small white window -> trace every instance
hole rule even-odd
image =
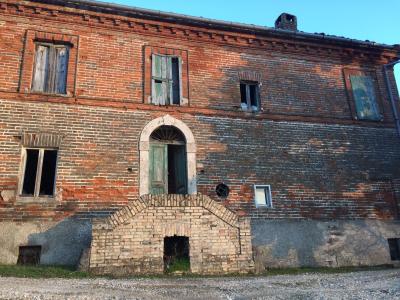
[[[255,203],[256,207],[267,207],[271,208],[272,206],[271,186],[269,185],[256,185],[254,186],[255,196]]]

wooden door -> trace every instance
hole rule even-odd
[[[168,154],[168,150],[167,145],[163,144],[150,144],[150,157],[149,166],[150,168],[149,173],[150,181],[149,179],[150,186],[149,190],[151,194],[155,195],[162,194],[168,194],[168,160],[167,156]]]

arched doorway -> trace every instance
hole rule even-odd
[[[153,131],[150,137],[149,162],[149,192],[154,195],[161,194],[187,194],[187,169],[186,146],[186,141],[182,132],[174,126],[163,125]]]
[[[140,196],[151,194],[150,162],[151,158],[151,149],[151,145],[153,145],[159,137],[160,132],[153,135],[158,129],[164,126],[168,126],[174,128],[182,136],[172,139],[182,143],[184,141],[185,154],[186,158],[186,193],[190,195],[197,194],[196,158],[196,143],[192,132],[186,124],[180,120],[176,119],[169,115],[165,115],[165,116],[157,118],[151,121],[144,127],[140,136],[139,146],[140,160],[140,184],[139,189]],[[165,145],[164,147],[164,154],[167,160],[169,155],[165,155]],[[171,140],[171,137],[166,138],[164,137],[163,139]],[[162,152],[161,147],[157,151]],[[170,145],[174,145],[174,143],[169,143]]]

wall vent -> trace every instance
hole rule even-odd
[[[41,246],[20,246],[19,249],[19,254],[17,264],[20,265],[39,265],[40,263],[41,250]]]

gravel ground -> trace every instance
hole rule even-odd
[[[97,279],[40,279],[0,278],[0,299],[176,299],[311,299],[400,299],[400,268],[391,270],[360,272],[340,274],[312,274],[263,277],[209,278],[128,279],[121,280]]]

